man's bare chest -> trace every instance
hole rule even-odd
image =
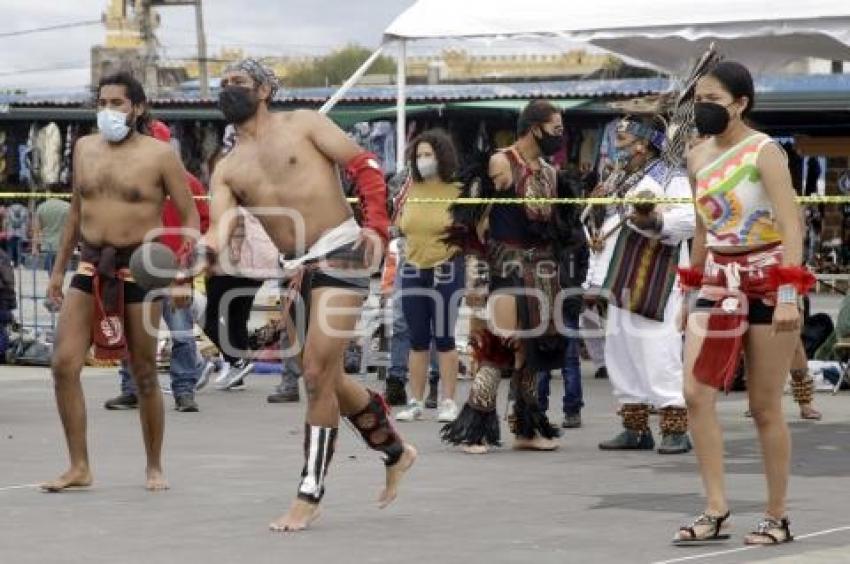
[[[329,166],[311,145],[299,147],[292,143],[276,143],[266,146],[243,147],[239,154],[234,154],[233,159],[228,168],[227,182],[237,199],[242,203],[248,205],[267,202],[271,198],[278,201],[298,198],[307,186],[306,178],[320,176]]]
[[[162,180],[157,166],[146,159],[111,159],[97,158],[90,160],[81,167],[79,187],[82,197],[87,198],[102,198],[117,199],[129,202],[137,202],[163,198]]]

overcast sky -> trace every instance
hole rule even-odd
[[[353,41],[372,48],[379,43],[384,28],[407,7],[413,4],[413,0],[203,0],[209,55],[214,56],[221,47],[242,47],[246,52],[260,55],[321,53]],[[105,42],[105,28],[99,25],[9,37],[2,37],[3,33],[74,22],[99,19],[107,5],[107,0],[0,0],[0,89],[25,88],[31,91],[84,88],[89,82],[90,47]],[[194,8],[189,7],[161,8],[162,24],[157,34],[169,58],[195,56]]]

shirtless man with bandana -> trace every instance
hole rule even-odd
[[[304,381],[308,395],[304,445],[305,461],[296,497],[287,513],[269,525],[273,531],[298,531],[306,528],[317,518],[324,489],[324,479],[334,451],[340,416],[346,417],[361,434],[368,446],[382,453],[386,467],[386,484],[378,503],[383,508],[395,499],[400,480],[416,459],[416,450],[402,439],[391,426],[382,397],[343,373],[342,354],[354,329],[369,285],[369,258],[378,258],[389,237],[385,182],[375,156],[362,150],[328,119],[314,111],[272,112],[268,108],[278,86],[273,73],[255,60],[248,59],[230,66],[224,73],[219,103],[227,121],[236,125],[237,140],[234,148],[217,166],[211,182],[211,224],[201,256],[212,261],[229,237],[237,204],[253,212],[283,255],[294,258],[284,266],[295,273],[294,280],[309,307],[302,355]],[[362,227],[357,224],[341,188],[337,170],[338,164],[355,183],[363,218]]]

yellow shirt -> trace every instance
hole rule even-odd
[[[448,246],[440,241],[451,222],[448,203],[418,203],[410,201],[417,198],[435,198],[454,199],[459,197],[460,189],[458,185],[438,182],[415,183],[410,187],[407,201],[397,221],[399,227],[406,238],[406,261],[419,268],[431,268],[450,259],[458,252],[457,248]]]

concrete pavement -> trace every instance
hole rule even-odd
[[[668,544],[673,532],[703,508],[694,454],[663,457],[652,452],[614,453],[598,451],[596,444],[618,430],[608,382],[593,380],[585,365],[585,427],[565,432],[560,451],[552,453],[521,453],[505,448],[486,456],[468,456],[438,442],[436,421],[403,424],[400,429],[418,448],[421,455],[395,505],[381,512],[374,503],[383,482],[382,464],[347,427],[341,430],[338,450],[329,475],[323,515],[311,531],[289,536],[267,532],[267,523],[284,511],[296,488],[301,465],[303,405],[270,405],[264,401],[277,379],[266,376],[251,377],[248,390],[226,393],[207,389],[198,395],[200,414],[175,413],[168,395],[165,450],[166,472],[173,489],[155,494],[143,490],[143,456],[137,412],[105,412],[101,403],[118,391],[113,371],[87,368],[83,379],[88,399],[90,449],[96,483],[90,490],[55,494],[40,494],[31,484],[54,477],[66,467],[66,451],[46,369],[0,366],[0,563],[161,563],[370,562],[556,563],[759,562],[795,563],[850,562],[850,393],[815,396],[826,417],[822,423],[799,423],[790,396],[785,399],[795,443],[789,512],[800,541],[777,548],[741,550],[741,536],[756,524],[765,490],[752,422],[741,416],[747,405],[744,394],[732,394],[720,404],[728,441],[728,484],[733,512],[733,540],[721,546],[677,548]],[[561,392],[560,382],[553,380],[555,399]],[[458,393],[465,398],[467,384]]]

